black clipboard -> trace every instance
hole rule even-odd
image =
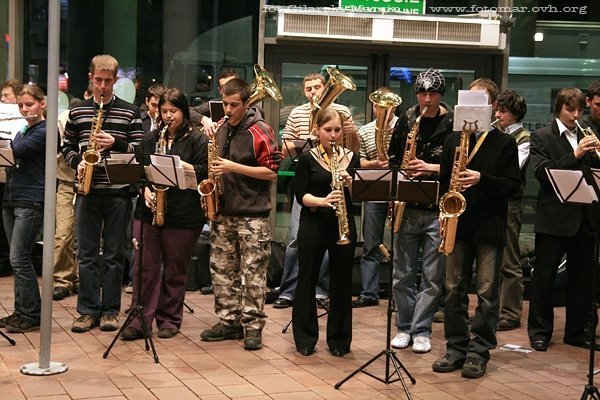
[[[119,154],[120,157],[112,159],[108,158],[105,160],[104,165],[108,179],[111,184],[131,184],[136,183],[141,179],[145,179],[145,172],[143,166],[135,161],[135,154],[131,153]],[[132,156],[130,157],[124,157],[126,156]]]
[[[210,100],[209,103],[209,107],[210,117],[213,122],[217,122],[221,120],[225,115],[223,104],[222,100]]]
[[[428,204],[437,204],[439,197],[439,181],[413,179],[409,177],[402,171],[398,170],[396,185],[393,185],[394,170],[390,169],[355,169],[352,187],[352,199],[358,201],[382,201],[397,200],[409,203]]]
[[[596,187],[600,186],[600,170],[592,168],[589,169],[590,173],[589,175],[582,169],[575,170],[553,169],[546,168],[546,172],[548,176],[556,195],[562,203],[587,204],[591,204],[599,200],[598,195],[592,182],[587,181],[592,178],[596,183]],[[586,179],[586,174],[589,177]]]

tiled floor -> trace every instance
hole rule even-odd
[[[387,301],[378,306],[355,310],[352,352],[343,358],[329,356],[322,334],[316,353],[308,358],[295,353],[291,330],[282,335],[282,328],[290,318],[291,309],[278,310],[265,306],[269,317],[263,336],[265,345],[262,350],[251,352],[243,350],[241,342],[233,341],[208,343],[199,341],[199,332],[217,322],[212,309],[213,298],[196,292],[188,292],[187,301],[195,313],[185,312],[183,331],[172,339],[153,339],[161,363],[155,364],[143,341],[127,342],[118,340],[107,359],[101,357],[115,335],[94,329],[91,333],[78,334],[69,332],[75,310],[76,298],[72,296],[53,305],[52,343],[50,361],[68,364],[68,372],[58,375],[39,377],[23,375],[19,369],[25,364],[39,361],[40,333],[10,334],[18,343],[13,347],[0,337],[0,400],[25,399],[65,400],[70,399],[176,399],[286,399],[403,399],[407,397],[400,382],[385,384],[363,373],[357,374],[336,390],[333,386],[385,348]],[[548,353],[522,353],[498,349],[493,350],[487,373],[478,380],[462,379],[460,371],[444,374],[433,373],[431,363],[444,352],[443,324],[434,324],[433,350],[427,354],[415,354],[409,348],[395,353],[416,380],[415,385],[403,374],[412,398],[418,400],[474,399],[479,400],[508,399],[514,400],[537,399],[543,400],[580,399],[587,382],[588,351],[561,344],[564,321],[564,309],[556,308],[555,336]],[[12,308],[12,278],[0,278],[0,317]],[[525,328],[509,332],[498,332],[499,344],[529,345]],[[386,363],[384,356],[367,368],[373,375],[384,379]],[[131,296],[123,294],[123,306],[129,305]],[[323,330],[325,318],[320,318]]]

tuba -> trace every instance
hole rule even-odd
[[[313,99],[312,110],[309,119],[309,133],[314,127],[314,123],[317,112],[321,109],[324,109],[328,107],[346,90],[356,90],[356,86],[352,79],[342,73],[337,69],[333,67],[327,67],[327,71],[329,75],[329,79],[327,81],[323,93],[319,99],[316,95]]]
[[[441,197],[439,203],[441,222],[440,232],[441,240],[439,251],[443,253],[447,256],[453,252],[454,248],[458,222],[458,217],[466,210],[466,200],[460,192],[465,191],[458,181],[459,174],[466,170],[468,155],[470,135],[477,130],[477,123],[470,123],[465,121],[461,135],[460,143],[456,148],[452,168],[448,192]],[[470,128],[474,124],[474,129]]]
[[[390,127],[388,122],[393,112],[393,109],[402,103],[402,99],[394,93],[390,92],[375,91],[369,95],[369,99],[373,104],[377,105],[376,114],[375,137],[375,141],[377,153],[380,160],[388,160],[388,155],[387,154],[392,134],[392,130]]]
[[[345,245],[350,243],[349,234],[349,225],[347,215],[344,189],[344,185],[341,178],[339,169],[337,149],[335,142],[331,142],[332,154],[330,165],[332,178],[331,189],[341,191],[341,199],[334,207],[338,221],[338,228],[339,238],[336,243],[339,245]]]
[[[213,136],[209,141],[208,148],[208,177],[200,182],[197,189],[201,197],[200,203],[209,221],[214,221],[220,209],[219,204],[219,198],[222,194],[222,184],[220,178],[214,174],[214,163],[219,157],[219,148],[216,133],[223,124],[229,119],[229,115],[225,115],[222,120],[218,123]]]
[[[267,96],[272,98],[276,101],[281,101],[282,97],[278,87],[272,78],[264,68],[257,64],[254,65],[255,79],[250,85],[251,96],[248,101],[248,107],[249,107],[259,102]]]
[[[78,176],[78,194],[85,195],[89,194],[91,187],[95,166],[99,163],[101,156],[100,152],[96,149],[96,143],[94,139],[94,136],[100,133],[102,125],[104,112],[103,105],[104,94],[100,93],[100,101],[99,108],[96,112],[92,120],[92,125],[88,145],[82,157],[85,163],[83,173]]]
[[[411,129],[407,136],[402,161],[400,168],[406,170],[410,161],[416,159],[417,138],[419,131],[419,125],[422,117],[427,111],[429,107],[424,107],[424,108],[413,124]],[[393,223],[393,233],[398,233],[406,206],[406,203],[402,201],[394,201],[390,206],[388,217],[388,227]],[[406,173],[407,176],[411,177],[410,173]]]
[[[596,134],[595,134],[591,128],[592,127],[583,128],[576,119],[575,121],[576,125],[579,130],[581,131],[584,136],[591,136],[596,137],[596,148],[594,151],[595,156],[600,158],[600,140],[599,142]]]
[[[152,206],[153,218],[152,225],[162,227],[165,221],[166,205],[166,191],[168,190],[168,186],[160,185],[152,185],[155,192],[155,197],[154,197]],[[159,138],[156,144],[155,154],[163,155],[167,153],[167,141],[165,136],[169,126],[167,122],[159,134]]]

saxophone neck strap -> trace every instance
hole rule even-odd
[[[473,150],[469,156],[467,162],[467,166],[471,161],[475,155],[478,151],[483,143],[489,132],[489,130],[480,135],[480,136],[477,140],[477,141]]]

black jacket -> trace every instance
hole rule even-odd
[[[466,208],[458,221],[457,239],[478,245],[504,246],[507,220],[508,199],[518,191],[520,186],[520,180],[517,145],[513,137],[494,129],[489,132],[485,140],[471,161],[466,168],[480,172],[481,178],[478,183],[462,193],[466,200]],[[440,167],[440,195],[447,193],[454,160],[455,150],[460,141],[460,132],[455,132],[448,137],[444,147]]]
[[[600,161],[591,154],[587,154],[578,160],[574,155],[574,151],[567,138],[560,134],[557,122],[553,121],[551,125],[537,130],[531,135],[530,161],[535,177],[540,182],[534,226],[535,233],[543,233],[561,236],[571,236],[576,234],[582,221],[582,215],[586,215],[592,228],[597,232],[600,224],[600,213],[596,210],[597,206],[590,206],[562,203],[556,195],[546,172],[546,168],[564,169],[573,170],[585,167],[600,167]],[[578,141],[583,136],[578,131]]]

